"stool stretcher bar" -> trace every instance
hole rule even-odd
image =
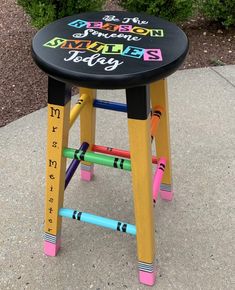
[[[127,233],[132,235],[136,235],[136,228],[134,225],[107,218],[79,211],[67,208],[61,208],[59,211],[59,216],[74,219],[92,224],[103,227]]]
[[[79,163],[80,165],[80,160],[76,159],[73,159],[68,168],[66,172],[65,185],[65,189],[66,189],[75,172],[78,167]],[[82,150],[86,152],[89,146],[89,144],[85,142],[80,146],[79,150]]]
[[[120,158],[108,156],[102,154],[98,154],[91,152],[85,152],[81,150],[78,150],[70,148],[65,148],[63,151],[63,156],[67,158],[74,159],[76,159],[89,162],[96,164],[105,165],[105,166],[117,168],[129,171],[131,171],[131,164],[130,160],[128,160]]]
[[[160,119],[163,112],[163,110],[160,106],[156,106],[153,110],[151,118],[151,140],[152,142],[154,137],[155,138],[157,134],[157,130],[159,125]]]
[[[126,150],[118,149],[110,147],[103,146],[97,145],[93,145],[92,150],[95,152],[102,153],[115,156],[122,157],[130,159],[130,152]],[[152,156],[152,162],[153,164],[157,164],[158,162],[158,160],[156,156]]]
[[[158,196],[158,192],[160,191],[160,187],[164,172],[166,165],[166,159],[164,158],[160,158],[159,161],[154,177],[153,184],[153,202],[156,203]]]
[[[84,106],[89,100],[89,96],[86,94],[82,94],[78,100],[77,102],[72,109],[70,113],[70,125],[70,129],[79,115],[81,111]]]
[[[93,106],[97,108],[100,108],[110,110],[122,112],[127,112],[127,105],[125,104],[114,102],[102,100],[95,99],[97,100],[94,100]]]

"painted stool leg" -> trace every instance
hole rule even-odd
[[[160,157],[166,158],[167,162],[164,174],[160,188],[160,195],[163,200],[171,201],[173,197],[172,178],[171,156],[170,143],[170,138],[169,115],[168,102],[167,85],[167,81],[168,80],[164,79],[157,82],[152,83],[150,86],[150,92],[152,107],[158,105],[164,108],[164,113],[162,114],[160,123],[158,129],[157,133],[157,137],[155,140],[157,156]]]
[[[154,262],[155,258],[154,247],[154,225],[153,214],[152,191],[152,176],[151,147],[150,124],[150,101],[147,92],[147,88],[144,86],[142,87],[127,89],[128,124],[132,173],[132,179],[134,199],[135,219],[137,234],[137,251],[139,266],[139,279],[141,283],[148,285],[154,285],[156,277],[156,272]]]
[[[80,126],[81,130],[80,137],[81,143],[86,142],[90,145],[87,151],[91,151],[92,148],[95,142],[95,138],[96,116],[96,110],[93,106],[94,99],[96,98],[96,90],[92,89],[84,88],[80,88],[80,95],[83,94],[88,94],[90,98],[89,102],[88,102],[82,110],[80,114]],[[88,162],[82,161],[81,166],[81,179],[86,181],[90,181],[92,178],[94,171],[94,166],[92,163]]]
[[[45,212],[45,228],[44,251],[45,254],[51,256],[55,256],[60,248],[61,240],[60,233],[61,235],[61,223],[62,221],[58,214],[59,213],[59,209],[63,207],[64,191],[66,164],[66,158],[64,158],[62,153],[63,147],[67,147],[68,140],[71,91],[70,87],[64,83],[60,82],[49,77],[48,82],[48,119],[47,146],[46,169],[46,189]]]

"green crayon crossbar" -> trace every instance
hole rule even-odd
[[[105,166],[117,168],[129,171],[131,171],[131,161],[126,159],[110,156],[105,155],[103,154],[99,154],[92,152],[85,152],[81,150],[78,150],[70,148],[64,148],[63,151],[63,156],[67,158],[74,159],[76,159],[89,162],[96,164],[105,165]]]

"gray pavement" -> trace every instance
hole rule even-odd
[[[178,71],[169,78],[169,94],[174,187],[175,199],[170,203],[159,200],[155,209],[158,280],[153,289],[214,290],[234,289],[232,278],[234,271],[234,213],[235,159],[235,66],[219,67]],[[0,148],[1,152],[0,167],[0,220],[0,289],[77,289],[81,290],[92,289],[148,289],[137,282],[136,243],[134,237],[70,220],[63,220],[62,249],[56,258],[46,257],[43,253],[43,230],[45,167],[46,109],[41,109],[0,129]],[[95,170],[95,179],[90,184],[79,180],[78,171],[66,191],[64,206],[118,219],[134,224],[130,173],[96,165]],[[98,110],[97,117],[97,144],[128,149],[127,128],[126,116],[122,113]],[[99,98],[124,102],[124,91],[99,91]],[[73,126],[70,146],[78,146],[79,142],[78,123]]]

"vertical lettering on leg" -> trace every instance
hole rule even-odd
[[[49,161],[49,167],[52,167],[57,168],[57,161],[52,161],[50,158]],[[53,179],[53,178],[52,177],[52,179]]]
[[[52,107],[50,107],[51,111],[51,115],[49,116],[54,117],[56,116],[59,120],[60,118],[60,110],[58,108],[56,109]]]

